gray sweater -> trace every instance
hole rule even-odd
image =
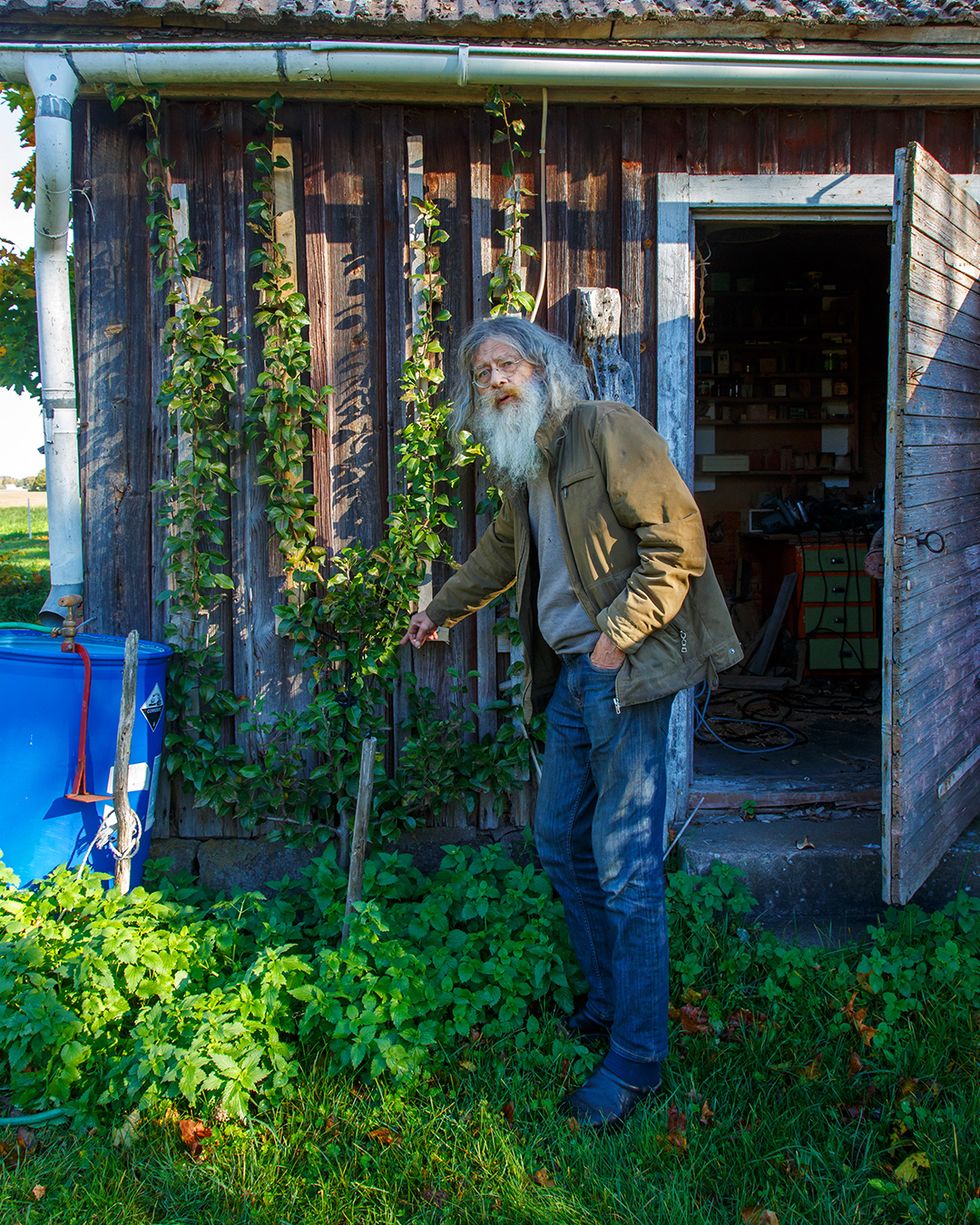
[[[598,640],[599,632],[573,592],[559,534],[554,502],[546,469],[528,485],[530,527],[537,552],[540,576],[537,609],[539,627],[546,642],[558,655],[590,653]]]

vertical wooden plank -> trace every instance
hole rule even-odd
[[[148,285],[145,194],[139,165],[143,154],[141,130],[128,126],[129,112],[114,116],[106,103],[80,102],[75,151],[78,178],[91,184],[93,212],[80,206],[75,213],[76,256],[86,275],[78,277],[79,442],[86,572],[85,615],[94,618],[92,632],[123,634],[135,627],[144,638],[150,635],[153,600],[149,580],[151,493],[149,430],[150,400],[148,338],[142,321]]]
[[[925,145],[926,135],[926,113],[920,108],[905,111],[904,138],[902,143],[907,144],[915,141]]]
[[[828,139],[828,110],[780,111],[779,168],[781,173],[818,173],[826,170]]]
[[[780,169],[779,156],[779,112],[773,107],[762,107],[756,112],[757,130],[757,172],[761,174],[778,174]]]
[[[379,539],[387,497],[387,440],[380,435],[378,416],[384,337],[378,334],[381,238],[379,220],[378,160],[380,153],[380,120],[377,108],[354,107],[342,122],[330,122],[325,132],[328,268],[332,309],[324,324],[334,331],[331,409],[331,514],[335,546],[340,548],[356,539],[369,546]]]
[[[200,252],[199,278],[210,283],[209,295],[214,303],[224,309],[228,301],[223,170],[224,156],[224,134],[222,128],[222,104],[216,103],[174,103],[168,105],[164,142],[165,153],[172,165],[173,178],[187,183],[189,235]],[[178,831],[183,836],[225,836],[241,832],[236,822],[219,818],[214,812],[193,808],[191,796],[183,795],[177,818]],[[229,600],[223,600],[214,614],[213,623],[217,630],[217,640],[224,652],[224,684],[232,686],[234,674],[234,636],[232,630],[232,609]],[[223,503],[222,512],[230,518],[230,500]],[[224,548],[229,558],[231,553],[230,537],[226,536]],[[229,739],[234,735],[230,725],[224,730]]]
[[[634,373],[637,409],[652,421],[655,399],[654,378],[653,291],[656,253],[654,232],[655,212],[653,197],[653,176],[643,159],[643,109],[631,106],[623,111],[621,176],[622,190],[622,275],[622,324],[621,333],[623,354]]]
[[[658,372],[657,427],[666,440],[673,461],[689,485],[693,479],[693,392],[694,388],[693,285],[694,248],[687,175],[659,175],[657,186],[658,279],[657,288],[657,368]],[[687,798],[691,782],[693,754],[691,690],[678,694],[673,705],[668,738],[668,777],[673,781],[668,794],[666,827],[686,819]]]
[[[620,271],[621,126],[612,125],[608,116],[580,110],[575,116],[574,137],[570,131],[568,150],[570,179],[569,190],[569,220],[570,276],[573,287],[609,286],[618,288]],[[569,323],[574,324],[574,302]]]
[[[972,163],[970,166],[970,172],[975,173],[980,172],[980,109],[973,110],[972,133]]]
[[[573,320],[573,303],[570,296],[569,213],[570,174],[568,160],[568,136],[570,116],[568,107],[552,105],[549,109],[548,151],[546,161],[546,179],[548,231],[548,287],[546,292],[547,328],[558,335],[570,340]]]
[[[708,174],[709,146],[709,108],[702,106],[691,106],[686,109],[686,163],[689,174]],[[674,167],[680,171],[684,167]]]
[[[329,385],[334,364],[335,331],[329,322],[333,314],[329,261],[326,143],[325,128],[330,123],[343,122],[342,108],[328,104],[310,104],[303,108],[302,144],[303,150],[304,227],[307,299],[311,322],[311,385],[318,388]],[[312,481],[316,504],[317,542],[331,555],[337,548],[330,509],[332,505],[332,461],[333,403],[331,398],[326,407],[327,430],[315,436],[313,452]]]
[[[657,106],[643,108],[644,116],[644,161],[648,172],[653,174],[683,172],[688,169],[688,140],[687,113],[690,108]]]
[[[234,579],[232,635],[235,692],[249,697],[253,714],[256,704],[262,708],[260,722],[309,700],[289,642],[278,636],[274,607],[286,599],[281,553],[267,517],[268,502],[253,444],[246,447],[243,435],[235,459],[234,476],[237,492],[232,495],[231,546]],[[227,102],[223,106],[224,156],[223,174],[226,245],[226,289],[225,312],[230,334],[238,338],[244,363],[239,372],[239,392],[231,424],[242,433],[245,425],[244,404],[248,388],[255,386],[261,369],[261,335],[252,336],[249,321],[258,304],[252,284],[256,271],[249,268],[249,256],[257,241],[247,227],[247,205],[253,196],[254,160],[244,149],[251,139],[264,139],[261,120],[251,107]],[[275,139],[274,154],[289,163],[273,173],[273,210],[275,239],[284,244],[296,286],[302,288],[302,262],[299,245],[293,165],[302,163],[292,137],[284,134]],[[236,734],[249,756],[255,756],[262,733],[245,734],[240,728]]]
[[[401,106],[389,106],[382,109],[382,207],[385,361],[385,427],[390,436],[388,484],[392,497],[401,489],[395,466],[395,452],[406,423],[406,406],[401,397],[400,379],[410,344],[410,326],[407,306],[408,292],[408,252],[405,220],[408,206],[406,167],[404,110]],[[397,758],[401,742],[401,729],[409,713],[404,675],[413,668],[413,649],[407,646],[400,649],[401,669],[392,694],[393,755],[392,766]]]
[[[486,317],[489,307],[489,282],[493,265],[492,243],[490,146],[491,124],[486,112],[472,108],[468,114],[469,166],[469,199],[471,316],[474,321]],[[477,679],[477,700],[480,710],[478,728],[481,736],[493,734],[497,726],[497,717],[488,707],[499,695],[498,659],[501,644],[495,631],[496,609],[486,607],[475,615],[475,639]],[[471,469],[467,487],[472,506],[480,505],[486,494],[487,484],[485,474]],[[491,806],[483,796],[476,815],[480,828],[494,828],[498,822]],[[479,538],[490,525],[491,517],[484,512],[473,515],[474,538]],[[505,670],[510,656],[504,653],[502,666]],[[546,207],[551,208],[546,189]]]
[[[169,417],[158,401],[166,363],[164,332],[169,310],[165,300],[167,290],[154,288],[153,281],[155,269],[151,266],[145,308],[149,345],[148,367],[150,383],[151,465],[154,482],[169,481],[173,468],[173,453],[169,447],[171,432]],[[167,495],[151,487],[151,586],[157,597],[168,590],[164,561],[165,556]],[[165,760],[157,795],[155,828],[158,836],[178,836],[184,799],[180,788],[170,777]],[[169,602],[164,600],[154,605],[152,625],[155,639],[164,642],[170,610]],[[169,124],[169,104],[163,104],[160,115],[161,133],[164,140]]]
[[[481,112],[477,117],[464,111],[425,109],[415,117],[424,138],[425,158],[424,180],[428,196],[438,203],[443,226],[452,237],[440,250],[442,273],[446,280],[442,298],[454,322],[452,336],[461,332],[473,306],[476,279],[483,280],[483,265],[473,268],[474,245],[479,243],[470,212],[474,173],[471,158],[473,124],[481,123],[488,143],[493,120]],[[446,706],[457,706],[461,700],[481,703],[484,696],[496,690],[496,658],[492,641],[493,613],[485,612],[467,620],[448,634],[448,647],[434,644],[419,654],[416,665],[420,678]],[[476,531],[473,503],[475,473],[469,473],[460,496],[469,500],[449,541],[455,558],[464,559],[474,544]],[[462,806],[455,806],[443,815],[448,825],[465,826],[471,821]],[[433,567],[433,588],[438,590],[451,571],[442,563]],[[490,731],[496,726],[492,716],[482,717],[478,729]],[[456,355],[451,345],[445,357],[450,372]],[[448,675],[448,669],[456,670],[458,681]],[[479,671],[479,677],[468,677],[471,671]],[[481,244],[490,255],[489,243]]]
[[[754,112],[727,108],[703,108],[706,119],[706,149],[704,162],[707,173],[721,174],[732,173],[752,173],[756,172],[758,139],[757,124]]]
[[[409,285],[411,332],[413,336],[420,330],[423,305],[423,292],[428,281],[419,279],[425,277],[426,257],[424,249],[420,245],[426,240],[422,213],[415,201],[426,200],[426,188],[423,138],[419,135],[407,135],[405,139],[407,176],[407,206]],[[434,597],[432,568],[429,567],[419,589],[417,606],[424,610]],[[449,643],[449,630],[439,627],[435,641]],[[443,226],[449,223],[443,218]]]
[[[828,132],[828,171],[832,173],[849,173],[851,169],[851,111],[845,108],[833,108],[830,113]]]

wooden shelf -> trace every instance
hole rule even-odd
[[[833,289],[818,286],[796,289],[711,290],[707,296],[708,337],[695,351],[695,426],[724,431],[712,446],[713,461],[723,465],[727,457],[751,458],[757,463],[827,460],[835,453],[851,467],[766,467],[705,469],[698,463],[698,475],[705,478],[765,480],[774,484],[811,480],[845,483],[859,474],[857,422],[860,401],[857,338],[860,317],[858,290],[852,287]],[[766,285],[779,282],[777,273]],[[842,415],[826,415],[836,408]],[[730,419],[719,420],[719,410]]]

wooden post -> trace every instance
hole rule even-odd
[[[115,887],[124,894],[129,892],[131,872],[131,856],[133,852],[137,821],[129,802],[128,787],[131,746],[134,721],[139,638],[137,631],[131,630],[125,642],[121,700],[113,778],[113,803],[116,817],[119,857],[115,861],[114,877]]]
[[[369,737],[362,742],[358,791],[351,845],[350,863],[344,921],[341,936],[341,943],[347,942],[350,926],[350,916],[356,903],[361,900],[369,818],[373,791],[373,781],[377,742],[375,737]]]
[[[576,288],[575,348],[587,370],[597,399],[618,401],[634,407],[636,400],[636,384],[633,371],[623,357],[620,348],[621,301],[619,291],[612,288],[580,288]]]

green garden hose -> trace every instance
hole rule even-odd
[[[0,1117],[0,1127],[29,1126],[34,1126],[56,1121],[68,1115],[69,1111],[65,1108],[55,1108],[34,1114],[27,1114],[14,1116]]]
[[[34,624],[30,624],[21,622],[0,622],[0,629],[13,628],[25,629],[44,634],[49,634],[50,630],[46,627]]]

